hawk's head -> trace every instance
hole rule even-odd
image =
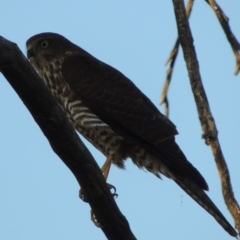
[[[60,58],[64,56],[67,51],[72,51],[75,46],[74,44],[69,41],[69,40],[58,34],[54,33],[41,33],[36,35],[35,35],[27,40],[26,44],[27,50],[27,56],[32,64],[33,64],[35,68],[40,69],[38,68],[46,64],[43,64],[48,62],[48,63],[52,61]]]

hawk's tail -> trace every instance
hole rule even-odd
[[[154,156],[143,149],[139,147],[135,147],[133,152],[131,153],[131,157],[133,161],[138,167],[143,168],[143,167],[158,177],[161,177],[160,173],[173,180],[191,197],[202,207],[210,214],[214,217],[219,224],[232,236],[237,236],[238,234],[234,229],[229,223],[220,211],[204,191],[208,189],[207,184],[202,176],[197,169],[192,166],[187,160],[176,143],[172,141],[169,145],[169,141],[166,141],[160,144],[161,150],[158,155]],[[169,166],[166,166],[167,161],[161,161],[167,159],[174,159],[177,163],[179,156],[182,163],[178,165],[183,168],[177,172],[174,168],[170,169]],[[185,172],[183,170],[189,170]],[[183,176],[182,172],[185,174]],[[170,145],[171,149],[169,150]]]
[[[233,228],[220,211],[208,196],[200,187],[186,178],[182,177],[173,178],[173,180],[191,197],[202,207],[210,214],[214,217],[219,224],[232,236],[233,236],[237,237],[238,235],[234,228]]]

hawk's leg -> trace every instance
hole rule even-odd
[[[105,179],[107,180],[110,170],[113,158],[113,156],[111,155],[109,155],[106,160],[101,169],[102,172]],[[112,192],[113,197],[117,197],[118,195],[116,193],[116,188],[112,185],[107,183],[108,186],[110,190],[113,189],[113,194]]]
[[[106,160],[102,167],[101,168],[102,173],[105,179],[107,180],[107,178],[109,174],[112,161],[113,157],[112,155],[109,155]],[[116,188],[112,185],[107,183],[108,186],[110,190],[113,190],[112,194],[114,198],[118,196],[116,193]],[[87,202],[87,200],[84,196],[84,190],[80,189],[79,193],[79,197],[84,201]]]
[[[112,161],[112,157],[113,159],[112,155],[109,155],[106,160],[101,169],[102,172],[105,179],[107,180],[107,178],[109,174],[110,169]]]

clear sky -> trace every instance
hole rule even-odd
[[[49,31],[61,34],[88,51],[94,56],[118,69],[127,76],[163,111],[163,107],[158,105],[161,90],[165,77],[166,68],[164,64],[177,36],[172,1],[131,1],[127,0],[115,1],[80,0],[64,1],[58,0],[45,1],[20,1],[2,0],[0,14],[0,35],[18,44],[21,50],[26,54],[25,41],[34,34]],[[101,240],[105,239],[102,231],[94,226],[90,219],[89,206],[78,198],[79,187],[73,175],[52,150],[47,140],[15,92],[0,73],[0,109],[1,113],[0,126],[0,239],[9,240],[40,240],[44,239]],[[149,173],[140,170],[128,159],[125,171],[112,167],[108,181],[116,187],[119,195],[116,201],[123,214],[126,216],[137,239],[144,240],[148,239],[155,240],[160,239],[170,240],[181,239],[188,240],[215,239],[222,240],[231,239],[212,217],[189,197],[172,181],[165,178],[161,181]],[[240,106],[240,77],[233,75],[235,60],[230,47],[214,13],[204,0],[196,1],[190,21],[200,66],[201,74],[210,105],[218,128],[221,145],[231,174],[231,179],[236,197],[240,203],[240,156],[239,152],[240,144]],[[232,225],[233,221],[227,210],[222,197],[219,180],[212,154],[201,138],[202,133],[195,106],[184,61],[180,50],[174,73],[169,94],[170,108],[170,118],[177,126],[179,134],[176,139],[187,157],[206,179],[210,187],[209,195]],[[239,21],[240,1],[218,0],[229,19],[231,28],[240,40]],[[103,164],[105,157],[89,144],[86,143],[99,165]]]

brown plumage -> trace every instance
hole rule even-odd
[[[205,194],[204,190],[208,190],[207,183],[198,171],[187,159],[175,141],[174,136],[178,133],[174,124],[160,112],[148,98],[125,76],[117,70],[95,58],[84,50],[71,42],[59,34],[51,33],[41,33],[30,38],[27,43],[28,56],[31,62],[51,91],[75,128],[78,131],[116,165],[121,168],[124,168],[124,161],[129,157],[138,167],[146,169],[159,177],[162,174],[169,178],[173,179],[183,190],[216,219],[223,228],[232,236],[237,236],[237,234],[209,197]]]

